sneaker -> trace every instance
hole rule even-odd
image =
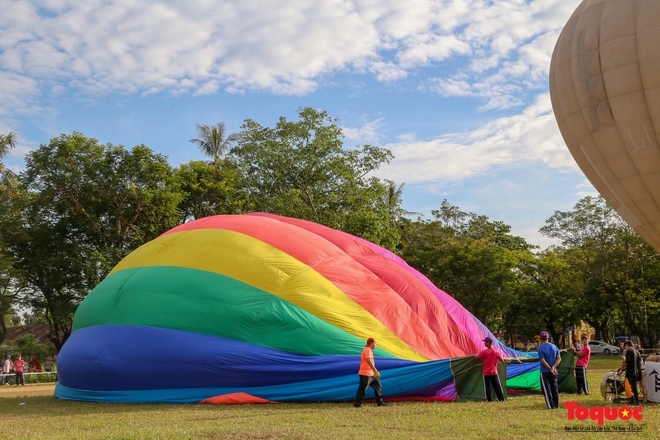
[[[361,403],[357,403],[356,401],[353,406],[357,408],[361,407]]]
[[[378,403],[377,406],[388,406],[388,404],[384,402],[380,402],[382,403]]]

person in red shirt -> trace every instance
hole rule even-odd
[[[37,355],[33,355],[31,360],[28,366],[28,372],[40,372],[42,371],[42,367],[39,361],[36,356]]]
[[[359,384],[356,395],[354,407],[360,407],[368,387],[370,386],[374,389],[376,400],[378,406],[388,406],[382,399],[382,390],[379,371],[376,369],[373,352],[376,342],[374,338],[369,338],[362,352],[359,373]]]
[[[499,400],[500,401],[504,401],[504,397],[497,369],[498,361],[503,361],[504,359],[500,351],[492,347],[493,338],[487,336],[483,341],[486,347],[486,348],[476,355],[477,359],[482,358],[484,363],[483,367],[484,387],[487,401],[491,402],[491,383]]]

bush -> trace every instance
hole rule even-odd
[[[57,381],[57,373],[50,373],[48,374],[28,374],[24,375],[26,384],[47,383],[52,383]]]

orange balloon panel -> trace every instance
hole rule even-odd
[[[583,0],[563,29],[555,48],[550,69],[550,90],[553,108],[562,135],[572,155],[589,180],[606,200],[639,235],[660,252],[660,150],[656,128],[660,128],[660,21],[660,0]]]

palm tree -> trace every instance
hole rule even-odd
[[[6,135],[0,134],[0,161],[7,156],[10,150],[15,147],[16,135],[13,131]],[[4,165],[0,162],[0,173],[4,169]]]
[[[420,213],[408,211],[402,208],[401,208],[403,188],[405,186],[405,182],[400,184],[397,188],[395,181],[389,179],[385,179],[386,185],[386,191],[384,198],[385,203],[392,217],[391,221],[395,221],[402,217],[418,215],[423,216]]]
[[[404,230],[401,226],[401,220],[403,217],[416,215],[421,216],[423,215],[420,213],[408,211],[401,207],[403,190],[405,183],[401,183],[398,187],[394,181],[389,179],[385,179],[386,185],[386,191],[383,198],[388,210],[390,214],[390,226],[398,230],[400,235],[400,245],[404,248],[408,247],[410,241]]]
[[[0,160],[4,158],[7,154],[11,148],[15,147],[16,135],[14,132],[10,132],[10,133],[6,135],[0,134]]]
[[[196,124],[196,128],[199,138],[190,140],[190,142],[196,144],[205,155],[213,159],[213,163],[217,163],[229,150],[233,144],[239,140],[240,135],[234,132],[225,138],[226,131],[225,124],[221,122],[213,126]]]

